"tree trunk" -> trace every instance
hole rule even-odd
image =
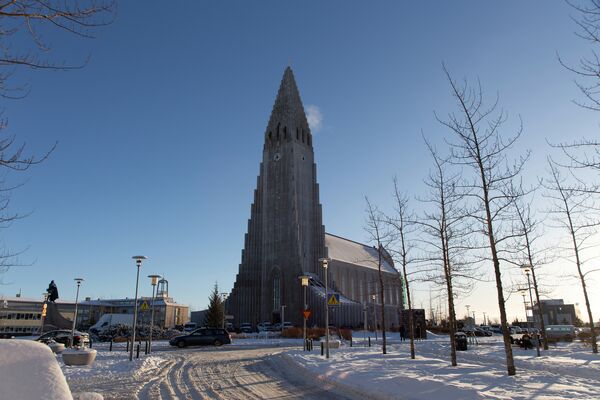
[[[386,339],[386,335],[385,328],[386,330],[385,317],[385,312],[384,289],[384,285],[383,276],[381,268],[382,261],[381,250],[382,252],[381,246],[379,243],[378,254],[378,265],[380,293],[381,309],[382,333],[382,353],[387,354]]]
[[[412,304],[407,276],[406,265],[404,261],[403,266],[403,271],[404,279],[406,287],[407,300],[408,304],[408,320],[409,318],[408,325],[409,331],[410,345],[411,359],[415,359],[414,333],[414,324],[413,315]]]

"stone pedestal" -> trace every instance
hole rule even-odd
[[[97,354],[97,351],[93,349],[67,349],[62,352],[62,356],[63,360],[66,365],[91,365],[95,359]]]

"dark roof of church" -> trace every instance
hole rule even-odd
[[[359,266],[377,270],[378,268],[378,253],[375,247],[364,244],[334,235],[325,232],[325,244],[328,250],[328,257],[332,259]],[[382,264],[382,271],[397,274],[395,268],[384,257]]]

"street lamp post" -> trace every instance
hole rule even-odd
[[[74,341],[74,333],[76,325],[78,308],[78,298],[80,286],[81,284],[84,280],[83,278],[76,278],[74,279],[77,285],[76,299],[75,306],[75,313],[72,326],[72,329],[70,341],[70,347],[73,347]]]
[[[137,320],[138,307],[137,303],[138,297],[139,271],[142,264],[142,261],[147,259],[147,257],[142,255],[141,255],[131,257],[134,259],[136,263],[137,270],[136,281],[135,297],[134,304],[134,318],[133,323],[132,340],[130,349],[130,353],[129,360],[132,361],[133,359],[133,349],[135,341]]]
[[[328,266],[329,258],[320,258],[319,261],[321,262],[324,269],[325,281],[325,299],[324,303],[325,307],[325,318],[326,348],[326,358],[329,358],[330,354],[329,353],[329,320],[328,297]]]
[[[228,293],[227,293],[223,292],[225,293],[220,293],[221,298],[221,302],[223,306],[223,316],[222,325],[222,329],[225,329],[226,327],[226,317],[225,308],[224,304],[228,296]]]
[[[149,340],[149,351],[147,352],[151,353],[152,351],[153,328],[154,326],[154,316],[155,294],[155,290],[157,283],[158,279],[162,277],[159,275],[148,275],[148,278],[151,278],[152,292],[151,313],[150,335]]]
[[[484,321],[484,325],[488,326],[486,325],[488,325],[486,317],[486,314],[488,313],[484,312],[483,311]]]
[[[306,275],[303,275],[299,277],[302,287],[303,287],[304,307],[303,311],[305,312],[308,310],[307,297],[307,289],[309,282],[310,277]],[[305,351],[307,350],[306,335],[306,330],[307,320],[306,315],[307,314],[303,313],[303,350]]]
[[[532,313],[532,322],[534,322],[533,304],[530,279],[531,268],[533,268],[529,265],[524,265],[520,268],[522,268],[527,277],[528,288],[529,292],[530,302]],[[536,346],[536,351],[538,358],[540,355],[540,348],[538,336],[536,333],[534,337],[535,338]]]
[[[528,291],[524,288],[519,289],[519,291],[521,293],[523,300],[524,307],[525,313],[525,321],[528,321],[527,314],[526,296],[526,291]]]
[[[378,329],[377,322],[377,317],[376,302],[375,304],[376,298],[376,294],[372,294],[373,309],[374,321],[374,327],[375,339],[376,343],[378,339],[377,334],[378,336],[377,327]]]

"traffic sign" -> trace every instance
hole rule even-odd
[[[331,293],[328,299],[328,305],[335,306],[340,306],[339,293]]]
[[[143,312],[144,312],[149,310],[149,306],[146,301],[144,301],[141,306],[142,307],[140,307]]]
[[[311,316],[312,312],[311,310],[304,310],[303,313],[304,318],[307,319]]]

